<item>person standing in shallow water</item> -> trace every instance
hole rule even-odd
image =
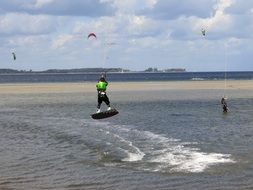
[[[228,112],[228,108],[227,104],[226,99],[225,97],[222,97],[221,102],[223,110],[223,113],[227,113]]]
[[[108,85],[108,83],[105,79],[104,75],[102,75],[99,80],[97,84],[96,85],[97,90],[98,94],[98,99],[97,112],[95,113],[99,113],[100,111],[100,109],[102,102],[105,102],[108,107],[107,111],[108,110],[111,110],[110,103],[108,96],[106,94],[106,89]]]

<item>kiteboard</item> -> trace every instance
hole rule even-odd
[[[115,109],[113,107],[113,109],[97,113],[91,114],[91,117],[94,119],[102,119],[106,118],[111,117],[118,114],[119,112]]]

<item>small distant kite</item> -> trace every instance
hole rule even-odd
[[[87,37],[89,39],[91,37],[97,38],[97,37],[95,33],[89,33]]]
[[[205,36],[206,34],[206,30],[202,28],[201,31],[202,35]]]
[[[16,60],[16,56],[14,52],[12,52],[13,58],[13,60]]]

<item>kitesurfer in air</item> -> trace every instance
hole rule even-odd
[[[98,98],[97,113],[101,112],[100,111],[100,107],[103,101],[104,102],[105,102],[108,107],[107,111],[108,110],[111,110],[110,103],[109,99],[106,94],[106,89],[108,85],[108,83],[105,79],[105,77],[106,76],[102,75],[99,80],[97,84],[96,85],[97,90],[98,94]]]
[[[227,105],[226,98],[224,97],[222,97],[221,102],[224,114],[225,113],[229,112],[228,111],[228,107]]]

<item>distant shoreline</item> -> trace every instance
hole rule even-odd
[[[17,75],[68,75],[85,74],[89,75],[89,74],[93,75],[97,74],[100,75],[101,73],[105,73],[105,71],[91,72],[56,72],[38,71],[30,71],[32,72],[27,71],[7,72],[1,72],[0,70],[0,76]],[[157,71],[153,72],[147,71],[126,71],[122,72],[106,71],[107,74],[143,74],[156,74],[169,73],[167,74],[174,73],[224,73],[224,71],[197,71],[199,72],[193,71]],[[237,73],[235,72],[248,73],[253,72],[253,71],[228,71],[225,73]]]
[[[76,72],[70,73],[72,72],[66,73],[58,73],[42,72],[19,72],[17,73],[0,73],[0,77],[2,74],[3,76],[8,75],[67,75],[84,74],[94,74],[101,75],[102,72]],[[130,71],[128,72],[105,72],[108,74],[129,74],[133,73],[134,75],[134,73],[138,74],[147,73],[145,74],[150,73],[155,73],[159,74],[164,73],[187,73],[185,72],[178,72],[180,71],[176,72],[152,72],[136,71]]]
[[[78,69],[50,69],[41,71],[25,70],[5,69],[0,69],[0,75],[9,74],[92,74],[111,73],[166,73],[182,72],[186,72],[186,69],[178,68],[165,69],[159,70],[156,68],[150,68],[143,71],[132,71],[128,69],[118,68],[80,68]]]

